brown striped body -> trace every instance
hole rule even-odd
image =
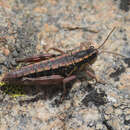
[[[56,75],[60,75],[64,77],[68,77],[67,76],[75,67],[79,68],[84,64],[89,63],[87,64],[92,64],[95,60],[96,59],[98,54],[98,50],[93,48],[93,47],[88,48],[90,49],[84,50],[71,52],[71,53],[58,56],[54,58],[50,58],[50,59],[35,63],[35,64],[28,65],[18,70],[15,70],[6,74],[3,80],[4,81],[10,82],[11,80],[20,79],[23,77],[29,77],[33,78],[36,77]]]

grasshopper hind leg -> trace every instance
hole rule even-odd
[[[53,57],[54,57],[58,56],[54,54],[42,54],[40,55],[34,56],[26,58],[16,59],[16,63],[17,61],[18,63],[21,62],[27,63],[34,62],[38,62],[44,60],[46,60]]]
[[[20,63],[21,62],[28,63],[33,62],[35,62],[33,63],[38,62],[49,59],[53,57],[59,56],[60,55],[52,54],[47,53],[51,50],[53,50],[59,52],[61,54],[65,54],[65,52],[57,48],[50,48],[48,49],[46,54],[43,54],[39,55],[26,58],[16,59],[16,62]]]

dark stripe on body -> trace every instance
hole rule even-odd
[[[51,59],[39,62],[32,65],[29,65],[22,68],[13,72],[10,72],[10,76],[11,75],[11,73],[13,78],[28,77],[37,77],[53,75],[53,74],[66,76],[66,74],[73,70],[76,65],[79,69],[81,65],[86,63],[87,61],[88,63],[92,60],[96,57],[97,57],[97,50],[92,48],[89,48],[91,49],[79,51],[70,53],[71,54],[67,54],[60,56],[59,56],[55,58],[51,58]]]
[[[27,75],[27,77],[40,77],[44,76],[57,75],[61,75],[65,77],[68,75],[66,74],[69,74],[74,68],[76,65],[78,68],[82,67],[80,66],[86,63],[89,63],[90,62],[97,57],[97,53],[93,53],[92,55],[87,58],[86,58],[83,60],[74,64],[71,64],[67,66],[62,66],[55,69],[52,69],[44,71],[39,72],[36,74],[37,73]]]

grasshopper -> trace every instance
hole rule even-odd
[[[59,49],[55,48],[50,48],[56,51],[60,52],[60,54],[59,55],[53,54],[49,54],[49,53],[37,56],[21,59],[17,59],[17,62],[36,62],[36,63],[25,66],[24,67],[17,70],[14,70],[5,74],[5,75],[2,81],[9,84],[17,84],[21,83],[25,85],[54,85],[65,84],[73,80],[77,79],[78,76],[77,75],[78,72],[84,70],[84,68],[87,66],[91,66],[96,61],[97,57],[100,53],[99,51],[100,49],[105,43],[113,31],[114,31],[115,27],[114,27],[105,40],[98,48],[94,48],[94,46],[90,46],[89,48],[85,49],[81,49],[77,51],[73,51],[69,53],[66,53]],[[95,75],[88,70],[87,69],[86,73],[93,78],[98,82],[98,80]],[[114,54],[116,54],[113,52],[109,52]]]

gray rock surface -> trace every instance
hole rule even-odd
[[[103,49],[104,50],[112,51],[126,56],[128,58],[124,58],[115,55],[103,53],[99,55],[97,61],[91,66],[98,77],[106,82],[106,85],[96,83],[93,80],[89,81],[75,81],[74,83],[67,86],[67,94],[62,102],[59,102],[63,94],[63,90],[62,86],[58,87],[54,86],[47,87],[33,86],[24,87],[18,86],[3,86],[0,87],[0,130],[51,130],[49,129],[58,130],[130,130],[130,19],[129,0],[71,0],[68,1],[64,0],[22,0],[4,1],[0,1],[0,76],[2,80],[3,74],[13,69],[17,66],[16,58],[22,58],[43,53],[47,49],[51,47],[57,47],[64,51],[68,51],[76,48],[78,49],[81,42],[90,42],[96,47],[102,44],[105,39],[115,25],[116,29],[107,41]],[[14,89],[14,95],[11,94]],[[51,51],[52,54],[57,52]]]

